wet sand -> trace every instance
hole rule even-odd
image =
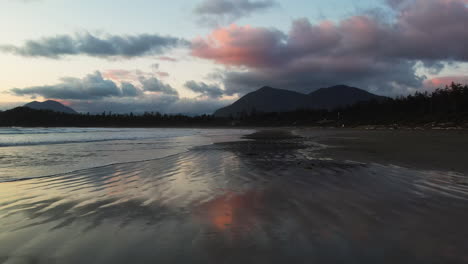
[[[328,154],[320,150],[328,132],[318,136],[310,131],[303,131],[308,138],[297,137],[285,130],[262,132],[247,136],[245,140],[197,147],[187,152],[156,160],[112,165],[51,177],[4,183],[0,183],[0,263],[468,263],[468,226],[468,183],[466,175],[444,171],[430,171],[371,163],[359,163],[347,161],[356,157],[330,159]]]
[[[451,171],[468,174],[468,164],[467,160],[468,150],[468,130],[372,130],[350,129],[302,129],[293,131],[297,134],[304,137],[308,140],[326,145],[320,152],[322,156],[327,156],[339,160],[352,160],[367,163],[376,163],[388,165],[396,165],[410,168],[428,170]]]

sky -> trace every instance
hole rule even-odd
[[[451,82],[468,83],[468,0],[248,0],[132,0],[0,0],[0,109],[7,109],[34,100],[57,100],[81,112],[153,112],[196,114],[210,113],[246,94],[267,85],[273,87],[307,93],[320,88],[340,84],[352,85],[380,95],[395,96],[434,90]]]

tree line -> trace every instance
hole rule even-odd
[[[444,88],[440,88],[430,93],[426,92],[386,99],[362,102],[353,105],[331,110],[319,109],[304,109],[291,112],[277,113],[261,113],[257,111],[243,112],[227,118],[221,118],[210,115],[189,116],[180,114],[174,115],[163,114],[155,112],[140,114],[115,114],[111,113],[93,114],[68,114],[42,110],[38,110],[22,107],[0,112],[0,126],[16,126],[79,127],[205,127],[238,126],[348,126],[371,125],[432,125],[445,124],[449,126],[468,126],[468,85],[452,84]]]
[[[254,123],[268,125],[286,125],[311,126],[343,126],[382,125],[387,126],[391,125],[414,126],[419,126],[423,125],[430,126],[463,126],[468,127],[468,85],[464,85],[452,83],[444,88],[439,88],[432,92],[417,92],[411,95],[385,99],[360,102],[352,105],[331,110],[310,110],[304,109],[291,112],[279,113],[268,113],[260,114],[253,111],[250,113],[242,113],[238,116],[242,123]]]

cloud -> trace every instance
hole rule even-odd
[[[159,54],[171,49],[182,46],[187,46],[188,42],[182,39],[168,36],[162,36],[155,34],[125,35],[126,36],[110,35],[99,36],[89,33],[71,35],[59,35],[52,37],[47,37],[37,40],[28,40],[22,46],[4,45],[0,45],[0,51],[11,53],[22,56],[29,57],[42,57],[58,59],[64,56],[79,55],[85,55],[93,57],[109,58],[116,57],[128,58]]]
[[[402,57],[410,59],[468,61],[468,51],[467,47],[468,41],[466,37],[468,33],[465,26],[468,22],[468,0],[416,0],[412,1],[406,0],[401,2],[398,9],[397,22],[393,25],[390,37],[386,39],[393,42],[388,43],[387,47],[389,55]]]
[[[29,3],[36,2],[40,2],[43,0],[11,0],[12,2],[16,2]]]
[[[29,102],[24,101],[22,102],[0,102],[0,111],[2,111],[22,106],[28,103]]]
[[[185,83],[185,87],[193,91],[193,92],[198,93],[209,98],[219,98],[223,96],[224,92],[218,85],[208,84],[207,84],[203,82],[196,82],[192,80]]]
[[[18,96],[41,96],[46,98],[63,99],[77,99],[81,100],[96,99],[100,99],[108,97],[127,97],[135,92],[128,92],[137,88],[129,86],[132,84],[125,84],[125,87],[120,87],[113,81],[104,79],[102,75],[99,71],[87,75],[82,79],[70,77],[62,78],[60,83],[54,85],[36,86],[24,88],[14,88],[9,91]]]
[[[452,82],[462,84],[468,84],[468,76],[440,76],[442,77],[437,77],[429,79],[424,82],[424,86],[429,90],[433,90],[439,88],[443,88],[446,86],[451,84]]]
[[[125,97],[135,97],[141,94],[141,90],[140,90],[132,84],[127,82],[122,82],[121,85],[122,96]]]
[[[156,112],[172,114],[186,114],[190,115],[211,114],[218,109],[232,103],[232,100],[220,100],[193,98],[179,98],[175,96],[156,94],[148,94],[143,97],[137,98],[107,98],[98,102],[86,100],[73,100],[68,102],[68,105],[78,112],[103,113],[101,112],[126,113],[134,112],[132,113]]]
[[[165,111],[168,113],[179,113],[191,115],[208,114],[213,114],[217,110],[230,104],[233,103],[233,100],[204,99],[203,99],[183,98],[169,105]]]
[[[120,113],[130,113],[159,112],[166,113],[166,110],[170,105],[179,100],[179,98],[175,96],[160,94],[148,94],[141,97],[117,98],[106,98],[97,102],[94,100],[75,100],[69,101],[69,106],[79,112],[101,113],[105,111],[107,112]]]
[[[349,17],[339,22],[323,21],[315,25],[306,19],[299,19],[294,21],[289,32],[285,33],[273,28],[241,26],[233,25],[216,29],[206,37],[193,40],[191,54],[197,57],[210,60],[229,67],[223,75],[226,93],[231,94],[237,93],[242,94],[264,85],[268,85],[301,91],[310,91],[314,89],[339,83],[346,83],[362,87],[375,92],[389,95],[409,91],[422,86],[426,77],[415,74],[418,67],[425,67],[432,73],[440,72],[444,67],[442,61],[455,63],[468,62],[468,32],[465,27],[468,23],[468,9],[466,0],[389,0],[390,6],[394,13],[394,19],[388,20],[366,14]]]
[[[166,56],[160,56],[156,58],[159,60],[164,61],[174,62],[177,62],[178,60],[174,58]]]
[[[121,69],[111,69],[103,72],[102,74],[104,77],[105,78],[110,79],[116,81],[131,80],[133,81],[138,80],[139,75],[136,71],[132,71]]]
[[[13,88],[9,92],[17,96],[24,96],[35,97],[40,96],[49,99],[76,100],[99,100],[107,98],[127,98],[136,97],[140,98],[145,96],[146,92],[151,93],[156,93],[178,98],[178,92],[169,85],[164,83],[153,76],[147,77],[144,75],[139,75],[123,70],[113,70],[111,73],[107,72],[104,76],[110,76],[120,81],[120,85],[112,80],[104,79],[103,75],[99,71],[86,75],[83,79],[78,78],[68,77],[62,78],[60,83],[53,85],[36,86],[24,88]],[[129,79],[133,82],[124,81]],[[118,73],[121,76],[114,76]],[[139,83],[137,87],[134,83]]]
[[[161,71],[158,71],[154,73],[161,78],[165,78],[170,76],[170,74],[166,72]]]
[[[133,113],[156,112],[177,114],[179,113],[191,115],[206,114],[210,114],[220,108],[232,103],[232,100],[223,100],[218,97],[214,98],[180,98],[178,93],[171,85],[163,83],[154,76],[150,77],[143,75],[138,76],[138,73],[146,73],[139,71],[112,70],[108,75],[119,73],[119,77],[125,76],[125,78],[132,79],[131,82],[119,80],[120,84],[111,80],[105,79],[104,75],[97,71],[82,78],[75,78],[67,77],[61,79],[60,83],[53,85],[36,86],[19,89],[20,88],[11,89],[9,92],[17,96],[38,97],[42,97],[59,101],[67,105],[80,112],[100,113],[104,112],[125,113]],[[0,103],[0,109],[7,109],[16,106],[24,105],[26,103]],[[214,95],[213,86],[207,85],[207,90]]]
[[[12,2],[26,3],[41,2],[44,0],[9,0]]]
[[[102,75],[99,71],[89,74],[82,78],[75,78],[69,77],[61,78],[59,83],[54,85],[47,85],[22,88],[15,88],[8,91],[13,95],[31,98],[41,97],[56,100],[65,104],[80,112],[100,113],[104,112],[123,113],[133,113],[156,112],[175,114],[181,113],[190,115],[211,114],[218,109],[232,103],[232,100],[224,100],[215,95],[216,93],[214,86],[206,85],[204,92],[213,96],[193,98],[180,98],[178,92],[170,85],[165,83],[148,73],[140,71],[111,70]],[[0,110],[18,106],[26,104],[24,103],[0,103]],[[112,76],[117,81],[106,79],[105,75]],[[203,86],[203,83],[197,83],[198,85]]]
[[[200,16],[199,22],[202,24],[211,25],[220,25],[230,23],[242,17],[250,16],[254,12],[264,11],[273,7],[277,5],[276,1],[270,0],[256,0],[258,1],[250,0],[203,0],[194,10],[195,14]]]
[[[171,95],[178,96],[178,92],[171,86],[167,84],[165,84],[158,79],[154,77],[146,78],[141,76],[140,81],[142,85],[142,89],[145,91],[152,92],[162,92],[160,93]]]
[[[157,76],[161,78],[165,78],[170,76],[170,74],[166,72],[162,71],[158,71],[157,68],[153,67],[156,65],[152,65],[153,72],[147,72],[140,70],[136,70],[114,69],[110,69],[105,71],[104,70],[102,74],[105,78],[120,82],[124,81],[131,82],[138,82],[142,77],[147,78],[149,78]]]
[[[218,63],[226,65],[259,67],[272,65],[276,63],[281,63],[287,55],[283,53],[287,50],[284,42],[288,37],[279,30],[267,28],[240,27],[236,25],[231,26],[214,30],[206,39],[199,38],[193,41],[192,46],[192,56],[213,60]]]

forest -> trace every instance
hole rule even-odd
[[[35,110],[24,107],[20,107],[0,112],[0,126],[49,127],[215,127],[238,126],[316,126],[339,127],[374,126],[386,126],[397,127],[401,126],[444,127],[463,127],[468,128],[468,85],[452,84],[444,88],[440,88],[431,93],[425,92],[383,100],[362,102],[342,108],[329,110],[299,110],[291,112],[276,113],[244,112],[235,117],[223,118],[217,118],[212,115],[189,116],[180,114],[176,115],[163,114],[155,112],[139,114],[117,114],[113,113],[89,114],[68,114],[42,110]]]

